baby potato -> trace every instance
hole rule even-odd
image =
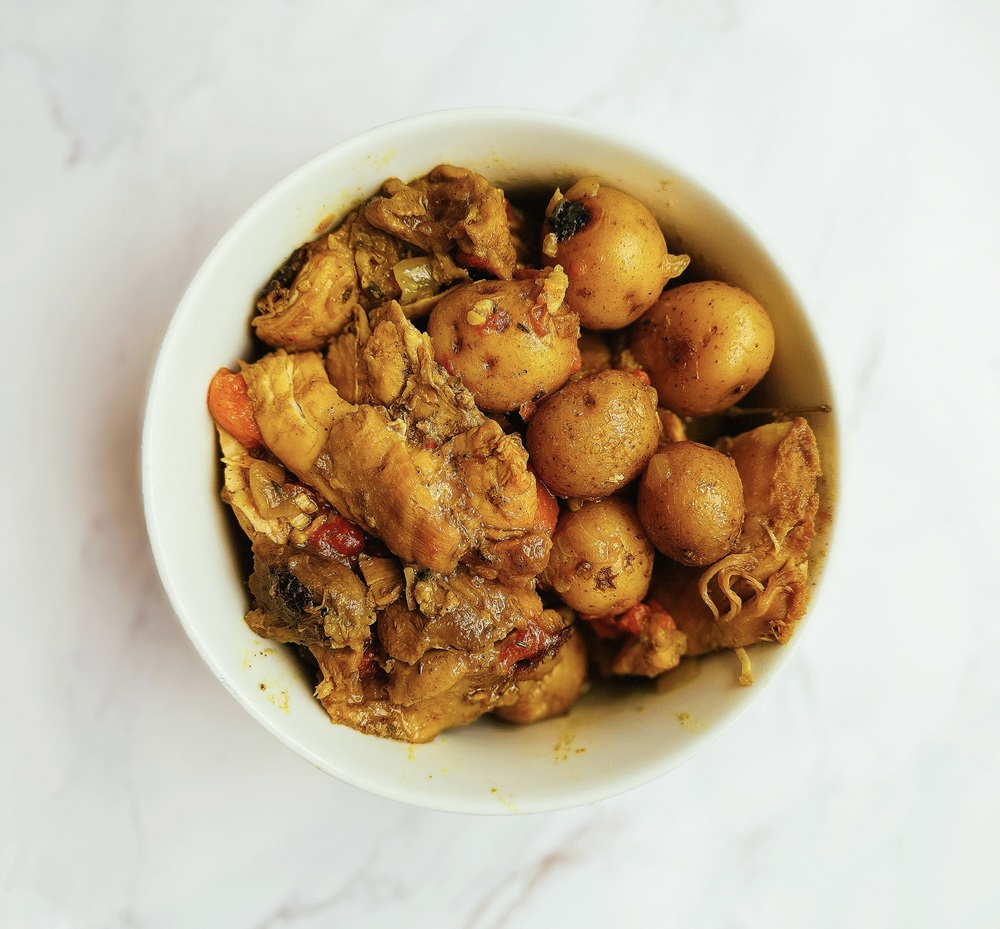
[[[437,360],[453,373],[459,374],[481,409],[487,412],[508,412],[557,390],[580,366],[578,316],[563,303],[567,279],[560,268],[553,268],[532,278],[512,280],[484,280],[458,286],[446,293],[432,310],[427,327]]]
[[[734,461],[720,451],[693,441],[682,441],[665,444],[650,459],[639,485],[637,507],[640,522],[647,535],[662,553],[684,565],[699,566],[712,564],[729,553],[737,541],[744,519],[744,503],[742,483]]]
[[[594,329],[617,329],[629,325],[655,302],[667,281],[681,273],[688,263],[687,256],[670,256],[663,235],[654,217],[646,207],[627,193],[600,184],[593,178],[579,181],[562,197],[558,192],[549,205],[543,230],[543,253],[548,263],[562,265],[570,279],[565,301],[580,316],[581,326]]]
[[[495,715],[509,722],[525,724],[557,716],[567,711],[576,702],[587,674],[588,659],[586,647],[577,629],[572,629],[570,636],[555,655],[543,662],[538,669],[542,676],[535,679],[522,680],[517,683],[517,699],[514,703],[498,707],[494,711]]]
[[[629,346],[632,356],[646,370],[662,404],[680,415],[701,416],[720,412],[737,402],[759,382],[769,368],[774,352],[774,331],[767,313],[758,301],[741,289],[718,281],[690,283],[666,291],[649,311],[633,326]]]
[[[629,483],[640,473],[657,446],[660,434],[656,392],[634,374],[616,370],[605,370],[570,383],[540,403],[529,423],[525,441],[531,463],[539,477],[554,494],[561,497],[598,498],[607,496]]]
[[[643,600],[650,586],[655,552],[641,525],[635,509],[629,502],[619,497],[611,497],[603,500],[586,502],[578,510],[565,512],[560,518],[552,538],[552,547],[548,564],[540,576],[542,584],[552,589],[569,606],[583,615],[596,616],[618,615]]]

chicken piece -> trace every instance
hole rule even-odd
[[[217,427],[224,466],[222,500],[230,505],[241,527],[251,540],[263,536],[280,545],[285,543],[293,527],[286,517],[266,517],[260,511],[251,492],[251,470],[260,460],[221,427]]]
[[[364,582],[354,572],[346,560],[324,558],[300,549],[277,545],[264,537],[253,544],[254,570],[248,581],[255,608],[246,617],[248,625],[259,635],[276,641],[362,650],[370,636],[370,627],[375,621],[374,602]]]
[[[400,559],[449,573],[457,563],[462,541],[460,528],[448,519],[447,509],[435,498],[429,479],[438,472],[428,450],[410,449],[403,420],[394,420],[385,408],[346,403],[327,379],[321,357],[313,352],[290,355],[280,352],[269,355],[245,369],[256,417],[267,446],[301,480],[315,490],[339,512],[377,535]]]
[[[395,603],[378,616],[378,635],[388,655],[409,663],[415,662],[431,649],[449,648],[476,651],[491,649],[517,629],[523,629],[540,620],[543,608],[532,582],[504,583],[479,577],[462,566],[450,576],[408,569],[406,600]]]
[[[406,665],[392,678],[358,652],[313,646],[310,650],[318,665],[320,679],[315,692],[333,722],[346,725],[365,733],[412,743],[428,742],[445,729],[470,723],[505,698],[512,685],[509,679],[499,679],[488,669],[478,669],[465,653],[444,651],[435,652],[416,665]]]
[[[326,358],[327,373],[341,396],[355,402],[387,407],[395,419],[405,419],[409,438],[418,445],[437,446],[482,424],[486,417],[477,409],[473,396],[435,360],[430,338],[410,324],[398,303],[389,302],[370,314],[358,313],[348,331],[330,343]]]
[[[335,516],[329,506],[319,501],[310,490],[294,481],[290,474],[261,448],[249,451],[221,427],[218,431],[224,466],[222,500],[230,505],[241,527],[253,543],[264,537],[275,544],[322,550],[323,545],[317,543],[315,532],[328,520]],[[363,533],[341,519],[344,528],[352,531],[354,545],[363,545]],[[331,527],[324,527],[322,536],[330,536]]]
[[[815,490],[821,470],[815,436],[803,417],[766,425],[719,443],[734,459],[743,484],[746,513],[742,531],[731,553],[707,569],[688,569],[666,560],[656,569],[650,595],[664,605],[688,639],[688,655],[699,655],[722,648],[741,648],[762,640],[788,641],[798,620],[804,615],[808,599],[808,550],[815,533],[815,518],[820,500]]]
[[[312,350],[323,347],[330,337],[340,332],[351,318],[353,309],[359,303],[360,291],[354,255],[348,245],[349,226],[341,226],[336,232],[325,235],[296,250],[270,280],[257,300],[258,315],[251,321],[258,336],[269,345],[291,351]]]
[[[581,616],[581,620],[593,634],[593,659],[604,676],[623,675],[655,677],[677,666],[687,651],[687,637],[677,626],[673,618],[656,600],[647,599],[616,616]]]
[[[677,666],[687,649],[687,636],[678,629],[672,617],[667,612],[654,610],[638,631],[625,642],[614,659],[611,668],[615,675],[632,675],[655,677]]]
[[[341,225],[345,241],[352,254],[360,292],[360,303],[366,309],[371,309],[389,300],[398,299],[403,295],[393,270],[399,262],[412,258],[417,252],[401,240],[371,225],[365,218],[363,208],[349,213]]]
[[[406,184],[394,177],[386,181],[380,192],[364,206],[364,216],[369,223],[434,256],[436,278],[442,283],[469,278],[464,268],[481,269],[500,279],[511,280],[517,259],[515,246],[510,231],[504,194],[481,175],[460,167],[440,165],[425,176]]]
[[[478,651],[449,648],[429,648],[411,663],[389,656],[376,660],[371,646],[363,652],[313,645],[310,649],[319,666],[320,680],[315,692],[333,721],[373,734],[416,743],[429,741],[444,729],[470,723],[487,711],[514,699],[514,682],[556,651],[569,632],[561,617],[552,611],[545,611],[530,628],[512,631],[498,643]]]
[[[319,354],[276,352],[243,369],[251,402],[265,444],[278,459],[341,514],[380,537],[402,561],[450,575],[461,560],[483,576],[535,576],[548,556],[549,537],[537,527],[538,501],[535,480],[527,469],[527,455],[518,436],[506,436],[500,426],[479,413],[465,388],[434,363],[429,339],[417,331],[393,302],[372,316],[372,334],[363,342],[354,335],[358,352],[357,404],[346,401],[329,380]]]
[[[452,486],[440,486],[439,494],[453,497],[452,516],[461,523],[463,538],[470,540],[468,557],[463,559],[485,577],[509,568],[517,576],[535,575],[548,558],[549,536],[534,529],[538,510],[534,479],[525,467],[526,454],[518,437],[504,434],[502,426],[480,413],[470,392],[435,361],[430,339],[407,321],[398,305],[390,302],[373,313],[370,321],[359,318],[352,330],[331,344],[326,367],[359,401],[385,406],[396,419],[406,421],[408,441],[419,450],[431,450],[435,458],[445,460],[462,493],[455,497],[455,480],[449,479]],[[346,354],[353,349],[353,364]]]

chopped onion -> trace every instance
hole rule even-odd
[[[405,304],[433,296],[438,292],[438,284],[434,277],[430,257],[417,257],[399,261],[393,267],[393,274],[401,290],[400,304]]]
[[[565,197],[567,199],[580,199],[584,197],[588,197],[592,198],[596,196],[600,186],[599,178],[595,176],[589,176],[580,179],[567,190]]]
[[[393,558],[380,558],[368,556],[361,554],[358,559],[359,567],[377,608],[383,608],[398,599],[403,593],[405,582],[400,562]]]
[[[265,519],[296,516],[302,512],[285,491],[282,485],[287,477],[280,467],[261,460],[254,460],[249,467],[249,485],[251,497],[260,515]]]

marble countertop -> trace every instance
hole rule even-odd
[[[1000,391],[1000,315],[986,275],[1000,253],[1000,57],[1000,8],[984,2],[654,2],[353,4],[307,0],[155,4],[134,0],[6,0],[0,23],[0,243],[6,358],[2,367],[5,513],[2,626],[7,666],[0,683],[7,723],[0,760],[0,928],[5,929],[308,929],[342,925],[500,927],[645,924],[712,927],[999,926],[1000,638],[991,578],[1000,560],[995,398]],[[161,589],[146,540],[138,481],[138,436],[146,381],[164,329],[191,276],[225,230],[264,191],[303,161],[361,130],[412,113],[463,105],[520,106],[576,115],[669,155],[736,208],[782,260],[812,310],[837,386],[845,453],[839,535],[816,615],[792,663],[737,724],[681,768],[644,788],[589,807],[524,817],[480,818],[412,809],[340,784],[311,767],[256,724],[216,682],[184,635]]]

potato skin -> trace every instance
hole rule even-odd
[[[574,628],[570,636],[555,655],[540,666],[542,675],[539,679],[524,680],[517,683],[517,701],[511,704],[497,707],[493,712],[496,716],[509,722],[525,724],[557,716],[568,711],[576,701],[587,675],[588,660],[586,647],[579,632]]]
[[[663,235],[654,217],[646,207],[627,193],[591,181],[582,181],[570,188],[562,201],[550,206],[543,229],[545,261],[562,265],[570,280],[566,301],[579,316],[583,327],[601,330],[622,328],[630,324],[654,303],[668,280],[679,273],[687,263],[669,255]]]
[[[767,372],[774,354],[774,331],[767,313],[758,301],[741,289],[718,281],[708,281],[688,284],[667,290],[634,326],[630,335],[629,348],[636,361],[646,370],[662,404],[680,415],[701,416],[719,412],[736,403],[758,383]]]
[[[619,496],[602,500],[586,502],[578,510],[563,512],[553,535],[553,543],[548,565],[539,577],[542,584],[551,589],[569,606],[581,614],[592,616],[618,615],[643,600],[650,586],[655,552],[641,525],[634,505]]]
[[[642,527],[653,543],[663,554],[685,565],[696,566],[712,564],[729,553],[739,537],[745,514],[742,483],[734,461],[720,451],[693,441],[667,443],[650,459],[639,485],[637,508]]]
[[[540,403],[528,426],[525,443],[532,465],[543,482],[556,496],[594,499],[608,496],[627,484],[639,474],[656,448],[660,434],[656,392],[633,374],[616,370],[606,370],[570,383]]]
[[[488,412],[509,412],[530,401],[539,399],[560,387],[580,365],[578,316],[561,303],[556,312],[550,312],[540,293],[546,277],[543,273],[538,279],[485,280],[457,286],[444,295],[431,312],[427,328],[437,360],[453,373],[459,374],[481,409]],[[560,301],[562,290],[554,288],[555,304]],[[495,308],[485,313],[483,306]]]

